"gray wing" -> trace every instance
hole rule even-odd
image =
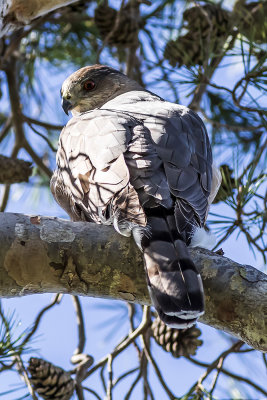
[[[212,174],[212,156],[211,149],[206,129],[202,121],[197,114],[187,108],[183,107],[180,112],[172,109],[166,118],[166,112],[159,113],[152,118],[148,118],[145,122],[150,131],[157,152],[163,163],[166,176],[171,194],[176,198],[175,215],[178,229],[180,232],[187,231],[192,231],[192,225],[203,225],[205,221],[208,204],[208,198],[211,190]]]
[[[73,220],[84,219],[102,224],[106,218],[107,206],[114,204],[114,209],[125,206],[124,197],[131,193],[129,205],[127,202],[129,213],[134,214],[133,210],[135,206],[140,212],[138,199],[134,189],[129,187],[129,172],[124,160],[123,155],[131,138],[131,130],[136,121],[119,113],[106,110],[96,110],[80,115],[71,119],[60,135],[59,146],[57,154],[57,168],[51,180],[51,190],[56,200],[66,211]]]
[[[152,299],[161,319],[166,323],[181,328],[191,327],[204,311],[204,299],[202,282],[197,268],[191,259],[186,245],[190,242],[196,226],[202,226],[205,221],[211,187],[212,173],[212,159],[211,150],[206,130],[200,118],[193,112],[184,107],[176,107],[169,103],[163,103],[162,108],[157,110],[153,117],[149,117],[145,120],[145,124],[148,128],[157,153],[162,162],[162,166],[172,199],[172,206],[167,208],[165,203],[161,203],[163,207],[145,208],[150,228],[149,236],[145,236],[142,242],[150,292]]]

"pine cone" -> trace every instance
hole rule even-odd
[[[221,53],[225,41],[229,33],[232,24],[229,13],[218,5],[208,4],[201,7],[198,6],[187,9],[183,14],[184,23],[183,27],[187,29],[188,33],[182,36],[179,36],[176,40],[168,42],[164,51],[164,55],[169,61],[172,66],[176,65],[180,66],[184,65],[188,67],[195,65],[202,65],[208,54],[216,55]]]
[[[157,317],[153,322],[151,328],[153,336],[156,341],[165,351],[169,352],[176,358],[183,356],[195,355],[198,347],[202,345],[203,341],[198,339],[197,338],[201,335],[201,331],[197,328],[195,326],[188,329],[180,330],[172,328],[166,325]]]
[[[164,57],[168,59],[170,63],[173,67],[177,65],[180,66],[184,65],[188,67],[198,64],[201,65],[203,61],[204,56],[202,53],[202,49],[199,45],[199,39],[197,35],[193,36],[190,31],[189,33],[185,35],[180,37],[174,41],[169,41],[166,46],[164,53]]]
[[[236,23],[240,33],[247,37],[251,41],[263,44],[267,42],[267,24],[266,20],[267,8],[267,1],[252,2],[247,4],[244,4],[237,2],[235,7],[234,12]]]
[[[31,375],[30,381],[34,389],[38,394],[42,398],[46,400],[69,400],[71,397],[74,391],[75,384],[69,373],[65,371],[61,368],[54,365],[42,359],[36,358],[30,358],[29,363],[28,370]]]
[[[197,6],[189,8],[183,13],[183,19],[188,23],[184,26],[189,30],[192,31],[196,30],[200,32],[202,38],[207,37],[210,31],[210,36],[219,36],[223,34],[228,31],[230,25],[231,25],[229,12],[223,9],[217,4],[207,4],[203,6]]]
[[[129,46],[137,43],[138,35],[139,30],[142,25],[142,21],[138,18],[139,14],[138,11],[129,1],[121,12],[118,26],[114,29],[116,22],[118,11],[110,7],[106,4],[101,4],[96,7],[94,17],[95,23],[103,40],[112,32],[112,35],[108,39],[108,45],[125,46]]]

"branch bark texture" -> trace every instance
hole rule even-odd
[[[117,234],[112,227],[82,222],[73,222],[50,217],[28,216],[20,214],[0,213],[0,297],[11,297],[37,293],[66,293],[96,297],[118,299],[144,304],[151,304],[148,292],[141,254],[133,241]],[[267,276],[251,266],[239,264],[229,259],[207,250],[196,248],[191,250],[192,257],[199,269],[204,283],[206,310],[200,321],[230,334],[242,340],[257,350],[267,351],[267,338],[265,325],[267,310]]]
[[[1,155],[0,156],[0,184],[10,184],[23,182],[27,182],[32,172],[31,162],[24,161],[19,159],[11,158]]]

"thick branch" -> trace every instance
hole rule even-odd
[[[3,125],[2,130],[0,132],[0,144],[3,141],[9,132],[10,129],[12,125],[12,118],[10,115],[6,120],[4,124]]]
[[[9,184],[23,182],[27,182],[32,172],[31,162],[28,162],[23,160],[11,158],[1,155],[0,156],[0,184],[7,183]]]
[[[23,127],[24,118],[22,113],[19,92],[17,82],[17,77],[15,72],[16,66],[16,61],[13,56],[9,61],[9,68],[6,69],[6,73],[8,84],[10,101],[12,113],[12,119],[16,138],[15,145],[15,152],[18,152],[22,146],[26,150],[33,160],[42,171],[49,177],[51,177],[52,173],[50,169],[46,166],[42,159],[36,153],[29,143],[25,138]]]
[[[61,131],[62,130],[64,126],[62,125],[58,125],[49,123],[42,121],[40,121],[36,119],[23,115],[22,114],[23,121],[24,121],[30,125],[37,125],[46,128],[46,129],[57,130]]]
[[[22,147],[25,140],[24,132],[22,124],[21,104],[20,99],[19,92],[18,87],[19,89],[18,81],[16,73],[17,65],[16,59],[12,56],[9,61],[8,66],[5,71],[7,79],[9,94],[10,103],[12,115],[12,120],[16,138],[15,145],[15,149],[19,149]]]
[[[97,297],[119,299],[144,304],[150,304],[141,255],[133,241],[117,234],[112,227],[102,226],[84,222],[73,222],[46,217],[31,217],[20,214],[0,213],[0,296],[11,297],[37,293],[58,292]],[[264,323],[267,307],[267,276],[251,266],[237,264],[231,260],[204,249],[197,248],[190,251],[195,263],[199,267],[203,281],[206,299],[206,311],[200,322],[225,331],[244,341],[256,349],[267,352],[266,334]]]

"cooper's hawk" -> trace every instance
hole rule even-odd
[[[67,113],[71,109],[73,117],[61,132],[57,157],[58,169],[54,172],[51,182],[51,190],[56,200],[74,221],[83,220],[97,223],[112,224],[120,234],[127,236],[132,234],[138,246],[142,251],[147,274],[148,286],[153,303],[161,319],[166,323],[181,328],[190,327],[204,311],[204,302],[202,282],[197,269],[190,257],[187,247],[190,243],[196,229],[203,226],[207,215],[208,206],[215,192],[212,188],[212,154],[205,126],[197,114],[185,107],[165,101],[157,95],[146,90],[137,83],[118,71],[104,65],[94,65],[77,70],[64,81],[61,92],[63,109]]]

